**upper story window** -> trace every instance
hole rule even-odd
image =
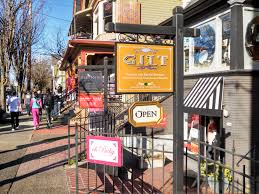
[[[250,57],[255,61],[259,61],[259,16],[257,16],[253,18],[251,22],[248,23],[246,31],[246,37],[245,41],[246,49]]]
[[[201,29],[200,30],[200,37],[198,37],[194,38],[194,66],[195,66],[199,67],[210,66],[213,60],[215,51],[215,30],[212,24],[206,24],[197,28]]]
[[[194,38],[190,37],[184,38],[184,47],[185,73],[190,74],[220,71],[228,70],[230,61],[230,26],[231,28],[230,21],[230,13],[228,12],[212,17],[205,21],[204,20],[194,26],[190,26],[200,29],[200,36]]]
[[[103,16],[104,22],[104,27],[108,22],[112,22],[112,12],[113,14],[112,9],[113,9],[112,2],[105,2],[103,6],[103,10],[104,14],[103,13],[104,18]]]
[[[76,12],[77,12],[81,10],[81,0],[76,0]]]
[[[104,28],[107,23],[113,21],[113,11],[115,2],[103,1],[101,2],[99,2],[98,5],[94,11],[93,18],[93,24],[94,30],[93,28],[94,34],[94,39],[100,34],[104,33]]]
[[[250,69],[259,70],[259,9],[257,8],[248,7],[244,7],[243,10],[243,29],[244,49],[244,69]]]

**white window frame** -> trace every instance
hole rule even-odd
[[[99,2],[96,8],[93,13],[93,39],[95,39],[99,36],[98,35],[105,33],[104,28],[104,15],[103,4],[106,2],[108,2],[108,0],[104,0],[106,1]],[[112,21],[115,22],[115,18],[116,4],[114,1],[112,5],[113,6],[112,10],[113,12],[112,17]],[[97,24],[98,26],[98,33],[97,30]]]
[[[223,71],[230,70],[230,66],[225,65],[227,64],[222,64],[222,21],[220,17],[228,13],[230,13],[230,10],[225,11],[215,16],[211,17],[206,20],[200,21],[201,22],[194,24],[196,25],[189,26],[193,28],[201,26],[212,21],[214,21],[215,25],[214,29],[215,31],[215,51],[213,61],[213,65],[207,68],[197,68],[193,67],[194,65],[193,48],[191,48],[194,43],[193,39],[191,37],[189,40],[189,68],[188,72],[184,72],[185,75],[195,74],[202,73],[212,72],[219,71]]]

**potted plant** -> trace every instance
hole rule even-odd
[[[224,179],[224,189],[225,191],[229,191],[230,187],[228,186],[231,184],[232,180],[231,170],[230,169],[226,167],[221,169],[217,163],[216,164],[212,163],[207,163],[207,168],[206,166],[206,162],[204,161],[202,162],[201,163],[200,168],[201,176],[206,178],[207,176],[208,184],[209,186],[212,191],[214,191],[214,184],[216,187],[216,191],[214,192],[220,192],[218,191],[219,187],[219,177],[220,169],[222,170],[222,175]]]

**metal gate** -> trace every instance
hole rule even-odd
[[[68,129],[69,133],[68,138],[68,163],[75,163],[76,187],[76,191],[88,193],[94,192],[113,193],[172,193],[173,187],[173,150],[172,146],[174,140],[171,138],[165,138],[155,135],[153,129],[148,136],[144,129],[136,130],[129,123],[125,123],[120,129],[116,129],[116,114],[111,114],[96,113],[77,118],[75,125],[69,124]],[[201,141],[198,143],[199,153],[195,155],[188,153],[187,149],[185,150],[184,175],[184,187],[185,193],[229,193],[233,194],[240,193],[256,193],[256,185],[257,181],[254,176],[256,169],[250,170],[258,162],[253,159],[254,148],[245,155],[236,154],[234,141],[232,151],[230,151]],[[86,139],[87,135],[95,136],[116,137],[120,137],[123,147],[123,166],[118,168],[104,165],[90,163],[86,161],[86,148],[87,150]],[[82,169],[86,170],[85,177],[80,177],[86,179],[86,184],[83,188],[79,183],[79,173]],[[220,160],[220,154],[224,153],[225,157],[224,161]],[[210,157],[209,150],[213,150],[213,157]],[[75,129],[75,134],[71,134],[72,129]],[[252,165],[246,166],[247,162]],[[190,169],[196,168],[195,171]]]

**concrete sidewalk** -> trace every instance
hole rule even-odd
[[[32,134],[32,122],[30,117],[25,116],[21,116],[20,119],[20,128],[12,133],[11,129],[11,125],[7,122],[4,124],[0,124],[0,193],[7,193],[12,185],[12,181],[15,177],[19,167],[21,160],[20,160],[26,152],[27,146],[30,142]]]
[[[33,132],[31,119],[24,117],[27,123],[20,122],[21,128],[13,133],[7,128],[11,126],[0,125],[0,188],[0,193],[10,193],[17,194],[15,193],[50,194],[55,193],[59,194],[68,193],[66,176],[63,165],[67,162],[67,126],[57,126],[51,129],[42,128]],[[45,126],[43,122],[42,126]]]
[[[19,168],[13,184],[11,188],[9,193],[36,193],[47,193],[45,194],[53,193],[62,194],[68,193],[67,185],[66,176],[63,166],[67,161],[67,126],[60,126],[50,129],[44,129],[33,131],[33,134],[31,142],[31,146],[28,147],[26,152],[22,159],[22,162]]]

